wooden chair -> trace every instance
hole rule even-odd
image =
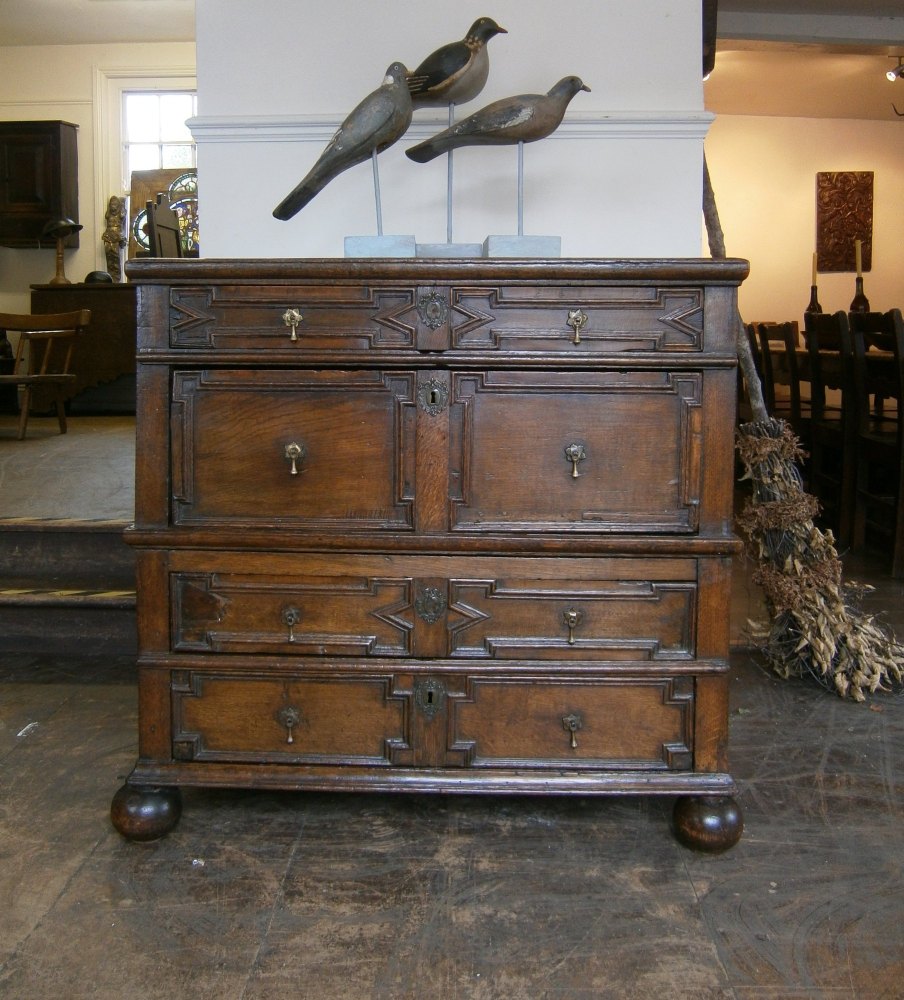
[[[155,201],[146,202],[147,220],[147,228],[150,257],[182,258],[182,244],[178,216],[160,194]]]
[[[765,404],[770,415],[787,421],[800,439],[806,449],[808,445],[810,417],[810,395],[802,393],[802,380],[796,354],[799,338],[798,323],[792,321],[773,323],[753,323],[759,344],[759,353]]]
[[[904,578],[904,413],[901,408],[904,397],[904,323],[900,309],[894,309],[884,313],[851,314],[850,321],[853,356],[853,375],[856,405],[856,431],[857,469],[852,538],[852,548],[865,547],[868,534],[889,543],[891,550],[891,571],[894,578]]]
[[[872,346],[878,347],[879,342],[884,338],[887,325],[886,315],[880,312],[853,313],[848,312],[848,322],[852,330],[856,329],[864,335],[865,346],[867,350]],[[880,419],[883,413],[885,398],[879,393],[874,393],[871,399],[872,412]]]
[[[23,389],[17,435],[19,440],[24,439],[35,388],[47,387],[54,400],[61,435],[67,431],[63,391],[65,385],[74,382],[75,376],[70,370],[76,341],[90,323],[90,310],[84,309],[70,312],[50,314],[0,314],[0,329],[20,334],[12,374],[0,376],[0,384],[19,386]]]
[[[835,313],[805,313],[805,331],[810,389],[809,459],[807,465],[808,490],[820,501],[823,509],[822,520],[832,529],[840,545],[847,546],[850,542],[853,517],[853,505],[856,480],[856,453],[854,441],[854,420],[850,333],[846,314],[840,311]]]

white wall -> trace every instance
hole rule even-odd
[[[872,270],[864,274],[865,291],[874,310],[904,307],[904,255],[902,249],[904,218],[904,124],[896,121],[728,116],[719,115],[706,142],[706,152],[728,254],[750,258],[752,271],[740,290],[740,307],[745,320],[801,320],[809,298],[813,254],[816,238],[816,173],[824,171],[872,171],[874,175],[873,236]],[[847,310],[854,293],[853,273],[819,274],[819,300],[824,311]]]
[[[81,281],[91,270],[106,269],[101,238],[104,227],[104,213],[109,195],[122,193],[120,183],[108,190],[99,178],[110,176],[109,165],[96,161],[96,149],[115,160],[118,135],[99,136],[95,130],[96,120],[101,117],[103,97],[97,93],[98,72],[131,72],[143,67],[164,73],[194,71],[194,45],[190,43],[159,43],[151,48],[140,44],[0,47],[0,121],[63,120],[78,124],[79,196],[79,222],[83,225],[79,249],[65,251],[65,275],[72,281]],[[55,274],[55,249],[24,249],[0,247],[0,311],[27,312],[30,307],[30,284],[48,282]]]
[[[574,98],[564,126],[551,138],[525,147],[525,233],[563,236],[563,256],[698,256],[702,144],[710,120],[702,101],[699,0],[576,0],[556,5],[543,0],[495,0],[491,15],[510,32],[489,42],[491,74],[483,94],[457,111],[459,117],[507,95],[548,90],[559,78],[574,72],[593,89]],[[398,58],[411,69],[439,45],[462,37],[472,21],[489,9],[473,0],[444,5],[413,0],[381,4],[368,0],[334,0],[329,6],[312,0],[197,0],[199,190],[204,256],[342,256],[344,235],[372,235],[376,230],[370,165],[363,163],[338,177],[289,223],[272,219],[272,209],[307,171],[347,112],[380,83],[387,65]],[[446,231],[446,159],[420,166],[406,159],[403,148],[441,128],[444,111],[418,111],[410,135],[379,157],[384,233],[414,234],[419,242],[442,242]],[[516,148],[465,148],[455,153],[454,241],[479,242],[489,235],[517,232]]]

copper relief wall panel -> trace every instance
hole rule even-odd
[[[871,271],[873,199],[873,173],[869,171],[849,171],[845,172],[818,172],[816,176],[817,266],[820,272],[855,272],[855,241],[861,240],[862,271]]]

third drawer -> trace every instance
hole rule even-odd
[[[351,555],[304,555],[304,572],[298,571],[298,558],[282,552],[240,556],[182,551],[169,557],[170,625],[173,650],[184,652],[238,652],[327,656],[402,657],[654,660],[693,658],[698,607],[697,558],[579,558]]]

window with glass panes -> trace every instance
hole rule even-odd
[[[192,92],[124,92],[123,97],[123,156],[124,186],[128,190],[130,175],[135,171],[169,168],[192,168],[196,166],[196,150],[190,131],[184,122],[196,114],[197,104],[196,94]]]

